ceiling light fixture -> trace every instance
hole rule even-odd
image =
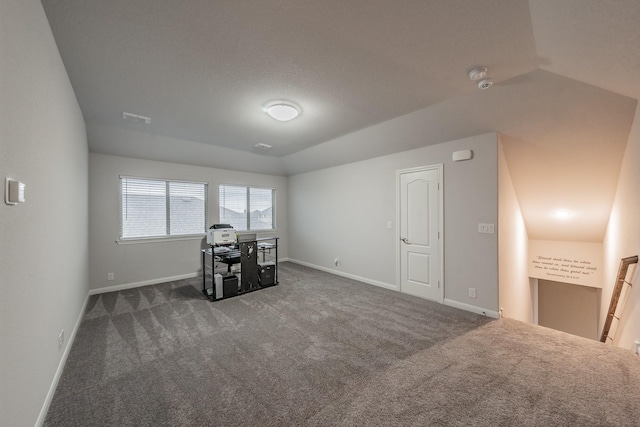
[[[296,106],[291,103],[287,102],[278,101],[271,104],[267,106],[265,110],[268,115],[277,120],[283,122],[292,120],[300,115],[300,109]]]
[[[569,219],[572,215],[570,211],[566,210],[558,210],[554,212],[554,216],[556,219],[565,220]]]

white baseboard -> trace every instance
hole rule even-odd
[[[397,286],[363,277],[351,274],[328,268],[297,260],[293,259],[286,259],[289,261],[301,265],[347,278],[355,280],[387,289],[398,291]]]
[[[351,274],[301,261],[288,258],[286,260],[297,264],[323,271],[340,276],[377,286],[390,290],[399,291],[397,286]],[[498,319],[500,314],[496,311],[490,310],[484,308],[471,305],[445,298],[443,304],[449,306],[489,317]]]
[[[191,273],[181,275],[161,278],[138,282],[118,285],[96,289],[89,290],[75,324],[66,344],[65,350],[60,360],[59,364],[35,425],[36,427],[40,427],[43,424],[56,390],[67,360],[69,354],[79,328],[84,316],[89,299],[91,295],[127,289],[137,288],[143,286],[171,281],[198,277],[200,273]]]
[[[479,307],[444,298],[444,305],[450,306],[456,308],[478,314],[497,319],[500,317],[498,312]]]
[[[85,312],[89,299],[90,294],[88,293],[85,299],[75,324],[68,338],[64,352],[61,358],[57,369],[36,422],[34,426],[38,427],[42,426],[44,422],[64,368],[69,354],[76,336],[77,332],[84,317]]]
[[[91,289],[89,292],[89,295],[93,295],[129,289],[172,281],[185,279],[199,277],[200,273],[191,273],[180,275],[160,278],[137,282],[117,285],[95,289]]]

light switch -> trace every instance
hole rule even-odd
[[[392,229],[392,221],[387,221],[387,227],[388,229]]]
[[[6,177],[5,186],[5,203],[9,205],[15,205],[20,202],[25,202],[25,184],[21,182],[7,178]]]

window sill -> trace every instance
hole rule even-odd
[[[197,240],[201,240],[206,238],[206,234],[199,234],[197,235],[171,236],[156,237],[142,238],[118,239],[115,243],[119,245],[128,245],[137,244],[156,243],[176,241]]]

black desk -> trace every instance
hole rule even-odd
[[[232,266],[236,264],[241,264],[242,268],[240,272],[242,277],[241,283],[241,287],[238,291],[238,295],[276,285],[278,284],[278,237],[270,238],[259,238],[251,242],[244,242],[244,250],[241,242],[238,247],[212,247],[200,250],[202,254],[203,276],[203,287],[202,292],[209,300],[214,301],[231,297],[236,295],[224,296],[217,295],[215,281],[216,263],[227,264],[227,270],[225,276],[233,276],[232,271]],[[263,285],[257,283],[257,266],[255,273],[251,266],[256,265],[260,255],[262,255],[262,262],[266,263],[267,257],[274,262],[275,267],[273,284]],[[249,246],[254,247],[253,254],[247,250]],[[207,259],[212,263],[207,265]],[[255,258],[250,259],[251,255]]]

